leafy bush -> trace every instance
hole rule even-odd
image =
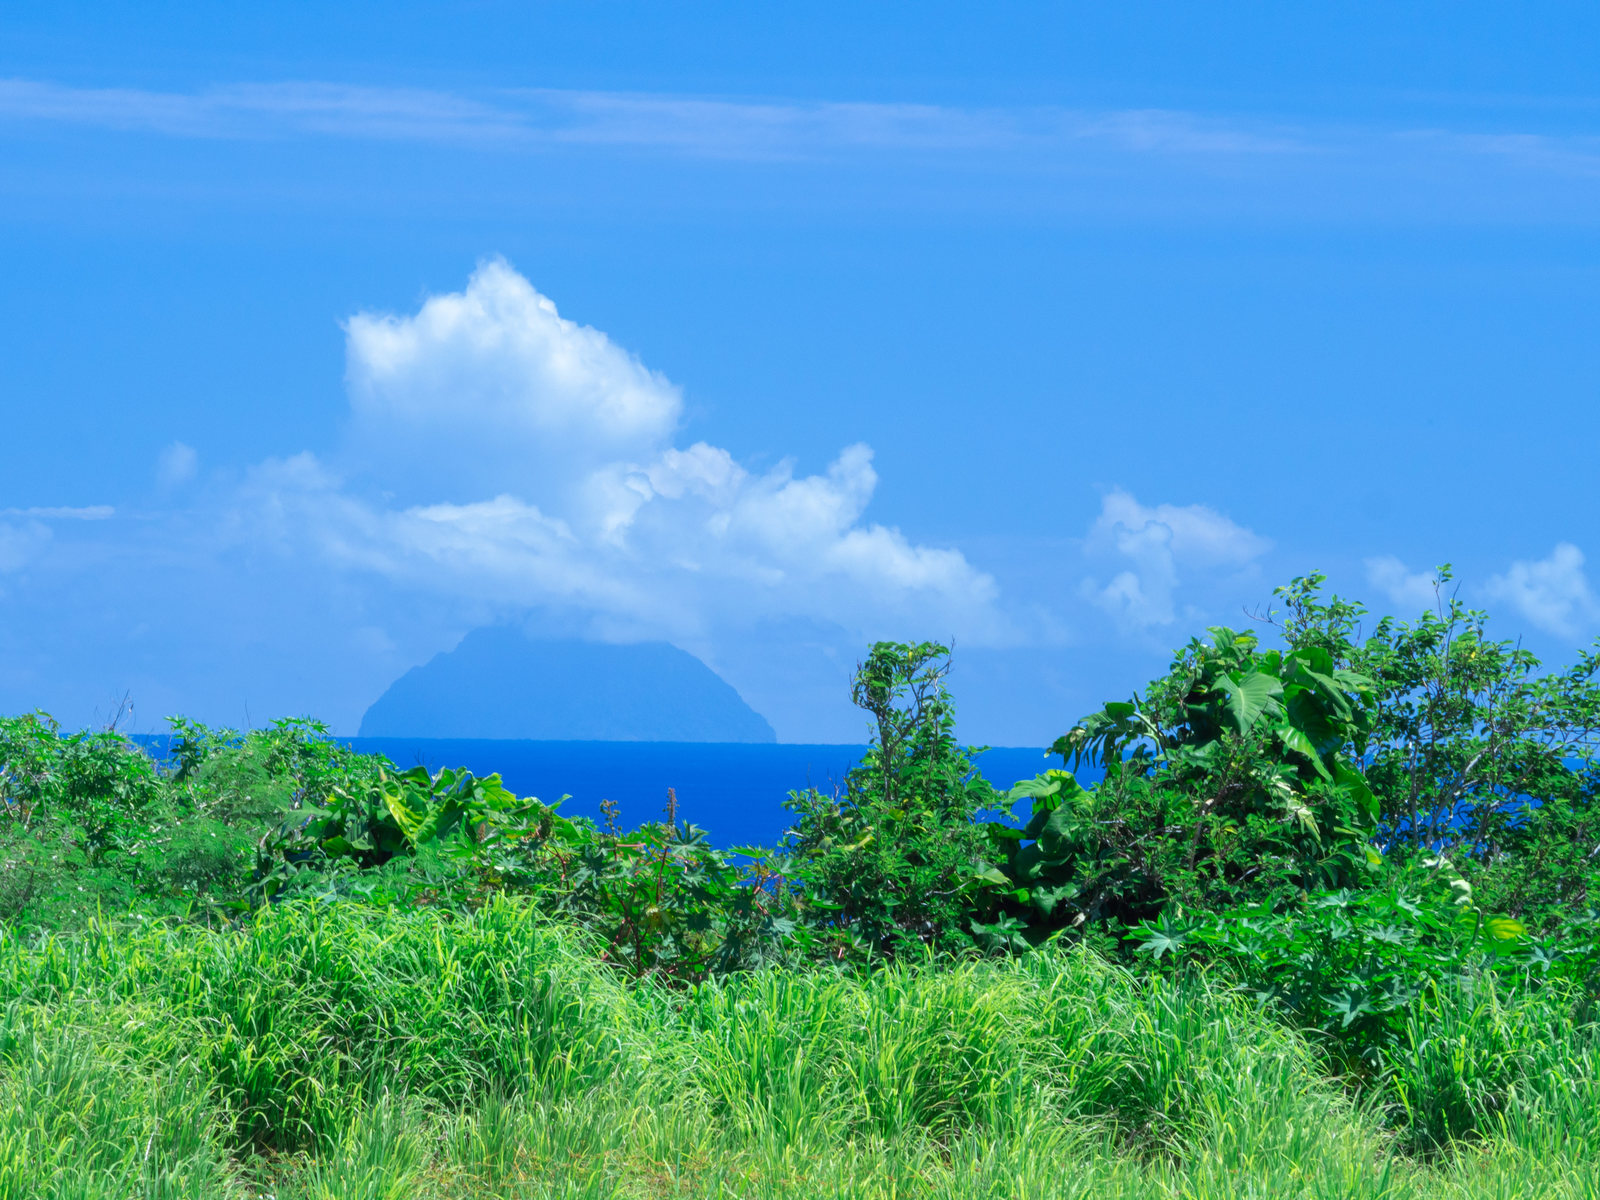
[[[533,864],[540,897],[548,911],[571,919],[599,936],[602,959],[621,966],[634,976],[654,975],[675,980],[700,980],[792,960],[811,944],[805,930],[797,923],[793,894],[785,878],[775,875],[760,857],[744,863],[710,845],[705,829],[676,819],[670,801],[668,819],[626,834],[585,824],[573,825],[570,838],[547,842]]]
[[[1304,1026],[1321,1031],[1336,1041],[1344,1058],[1377,1061],[1377,1052],[1395,1043],[1416,1000],[1428,989],[1473,979],[1502,968],[1521,973],[1531,962],[1532,944],[1518,921],[1485,913],[1471,902],[1470,888],[1443,859],[1396,875],[1379,888],[1318,892],[1282,911],[1266,905],[1251,910],[1196,915],[1192,920],[1171,912],[1132,931],[1141,951],[1157,961],[1187,957],[1227,966],[1260,1001],[1284,1007]],[[1563,974],[1577,962],[1562,955],[1549,960]]]
[[[788,891],[759,860],[747,866],[710,845],[704,830],[677,819],[670,789],[668,819],[629,833],[562,816],[556,806],[510,794],[498,775],[483,777],[448,768],[433,774],[417,766],[401,773],[379,768],[373,776],[335,789],[323,804],[298,810],[263,845],[251,894],[273,902],[298,894],[409,906],[478,907],[503,892],[532,894],[542,907],[597,935],[600,957],[634,974],[687,980],[759,965],[780,954],[797,931],[787,912]]]
[[[794,824],[783,845],[785,868],[801,879],[803,907],[833,957],[871,961],[931,947],[952,953],[972,948],[974,897],[983,886],[988,848],[975,816],[1001,803],[993,787],[975,771],[970,751],[956,742],[954,703],[945,684],[950,650],[938,644],[878,642],[856,671],[851,699],[872,716],[872,742],[861,763],[848,774],[843,795],[826,796],[815,789],[789,793]]]
[[[1366,727],[1351,741],[1350,751],[1377,800],[1381,843],[1396,861],[1448,854],[1480,890],[1540,928],[1553,927],[1566,913],[1587,905],[1600,878],[1597,753],[1600,749],[1600,647],[1582,652],[1566,670],[1543,673],[1540,661],[1516,642],[1489,637],[1487,613],[1467,607],[1446,590],[1451,577],[1446,566],[1437,575],[1438,606],[1411,623],[1384,618],[1365,639],[1359,634],[1364,607],[1337,597],[1321,601],[1322,575],[1306,576],[1277,591],[1287,606],[1281,629],[1290,646],[1321,648],[1336,664],[1371,679]]]
[[[165,792],[156,765],[131,742],[110,730],[64,734],[50,717],[38,713],[0,720],[0,919],[49,924],[80,922],[103,904],[114,911],[126,908],[148,876],[152,831],[160,828]]]
[[[1367,729],[1369,679],[1337,666],[1326,650],[1309,646],[1285,652],[1262,649],[1255,635],[1216,627],[1207,643],[1196,639],[1177,655],[1168,674],[1131,701],[1110,703],[1079,722],[1051,748],[1075,765],[1088,759],[1105,770],[1103,783],[1085,790],[1068,771],[1055,770],[1013,788],[1010,798],[1033,800],[1033,816],[1021,829],[999,822],[988,827],[1006,896],[1004,921],[987,926],[992,938],[1033,943],[1066,928],[1107,925],[1112,931],[1148,919],[1168,903],[1208,909],[1244,903],[1280,904],[1308,888],[1354,884],[1370,867],[1365,837],[1374,829],[1375,799],[1350,757],[1349,745]]]
[[[0,719],[0,919],[42,928],[80,927],[96,913],[139,908],[149,913],[209,915],[241,908],[257,864],[257,848],[263,836],[309,795],[379,769],[376,763],[327,738],[325,728],[314,722],[288,719],[245,735],[175,718],[174,771],[166,772],[139,746],[112,730],[66,734],[47,716]]]
[[[1068,770],[1053,770],[1011,789],[1011,801],[1032,801],[1032,818],[1020,828],[998,821],[987,828],[996,870],[973,908],[981,943],[992,949],[1022,949],[1071,930],[1114,950],[1123,930],[1151,921],[1169,905],[1191,912],[1286,911],[1309,892],[1357,890],[1386,882],[1394,869],[1448,854],[1488,911],[1517,916],[1534,933],[1551,933],[1600,895],[1600,651],[1585,652],[1568,670],[1542,674],[1538,660],[1517,645],[1486,636],[1486,615],[1442,596],[1449,569],[1441,570],[1439,608],[1409,624],[1385,618],[1363,639],[1361,605],[1321,594],[1322,575],[1312,574],[1275,591],[1286,610],[1262,618],[1283,636],[1284,649],[1264,648],[1256,635],[1216,627],[1178,652],[1168,673],[1128,701],[1110,703],[1076,723],[1052,748],[1071,768],[1089,762],[1104,770],[1103,782],[1085,789]]]
[[[62,734],[56,721],[37,712],[16,718],[0,718],[0,803],[9,824],[25,832],[43,824],[54,824],[79,860],[90,866],[137,843],[145,829],[142,818],[161,795],[161,781],[152,761],[129,741],[111,730]]]

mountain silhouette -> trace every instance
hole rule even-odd
[[[767,720],[748,706],[733,688],[696,657],[666,642],[609,644],[570,639],[534,639],[511,627],[490,627],[471,631],[453,651],[442,653],[399,678],[366,710],[358,736],[514,739],[712,742],[775,742],[775,733]]]

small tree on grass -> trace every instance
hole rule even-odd
[[[985,836],[973,818],[1000,801],[995,790],[975,772],[970,750],[956,741],[954,704],[945,683],[950,665],[950,649],[936,643],[878,642],[857,669],[852,686],[852,701],[872,717],[872,742],[861,763],[848,774],[843,794],[826,795],[814,789],[791,793],[787,806],[796,816],[785,846],[791,869],[802,879],[806,910],[840,958],[874,959],[926,946],[957,951],[971,948],[972,898],[984,871]]]

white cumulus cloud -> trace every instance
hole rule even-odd
[[[659,636],[688,638],[758,620],[794,616],[832,621],[854,631],[883,620],[979,642],[1001,635],[996,584],[956,550],[922,545],[864,516],[878,481],[869,446],[846,446],[822,474],[801,474],[790,461],[752,473],[726,450],[703,441],[680,447],[681,390],[599,331],[567,319],[506,262],[495,259],[480,266],[462,292],[430,297],[411,315],[360,314],[346,323],[352,431],[343,453],[328,460],[307,454],[260,465],[245,487],[241,536],[286,546],[298,539],[314,545],[329,561],[422,587],[515,607],[567,606]]]
[[[1574,636],[1600,623],[1600,604],[1584,570],[1585,556],[1577,546],[1564,542],[1556,545],[1548,557],[1535,561],[1514,561],[1505,574],[1492,577],[1486,589],[1490,596],[1510,604],[1536,627],[1559,636]]]
[[[359,314],[346,322],[348,387],[359,451],[364,459],[384,459],[400,471],[430,475],[435,488],[448,476],[461,477],[463,487],[525,489],[549,479],[562,488],[603,465],[655,454],[678,427],[682,406],[680,390],[597,330],[560,317],[555,304],[501,259],[481,264],[464,291],[429,297],[413,316]]]
[[[1247,566],[1271,549],[1271,542],[1205,505],[1144,505],[1128,492],[1116,490],[1103,497],[1101,513],[1091,528],[1086,549],[1128,563],[1106,584],[1092,578],[1084,581],[1084,593],[1125,627],[1140,628],[1169,624],[1177,617],[1176,596],[1182,577]]]

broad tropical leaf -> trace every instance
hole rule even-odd
[[[1224,674],[1213,681],[1212,687],[1226,696],[1223,708],[1234,727],[1241,734],[1247,732],[1266,712],[1279,710],[1283,690],[1280,681],[1272,676],[1252,671],[1236,680]]]
[[[1275,731],[1285,748],[1306,758],[1323,778],[1331,780],[1333,777],[1323,762],[1322,758],[1313,742],[1302,730],[1286,723],[1277,727]]]

